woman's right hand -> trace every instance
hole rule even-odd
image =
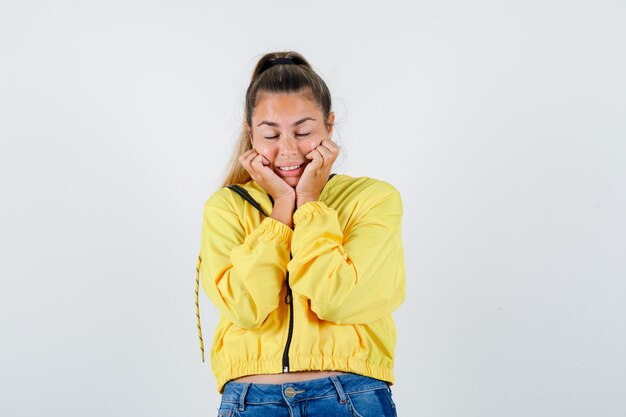
[[[262,155],[257,153],[255,149],[250,149],[238,157],[239,161],[244,168],[249,173],[253,180],[259,184],[275,201],[286,199],[295,199],[295,190],[286,182],[275,173],[272,169],[267,166],[270,162]]]

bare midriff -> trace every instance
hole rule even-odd
[[[279,384],[283,383],[305,381],[313,379],[328,377],[334,375],[346,374],[348,372],[336,371],[301,371],[299,372],[291,372],[276,374],[265,374],[249,375],[234,379],[231,381],[238,382],[265,383],[266,384]]]

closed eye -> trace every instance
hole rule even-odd
[[[299,136],[304,137],[308,136],[311,132],[307,132],[309,133],[299,134],[295,134],[295,136]],[[280,136],[278,135],[271,137],[265,137],[265,139],[276,139]]]

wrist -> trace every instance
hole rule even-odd
[[[291,228],[292,226],[292,218],[295,208],[295,197],[283,196],[285,197],[279,197],[275,199],[272,211],[270,217],[275,219],[285,224]]]
[[[294,201],[294,204],[296,199],[296,194],[295,190],[291,188],[290,191],[282,192],[281,194],[277,194],[277,195],[272,194],[272,197],[275,202],[278,201]]]
[[[296,209],[300,208],[303,205],[308,202],[318,200],[319,196],[307,195],[300,194],[296,194]]]

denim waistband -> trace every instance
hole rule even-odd
[[[336,397],[342,403],[347,402],[345,394],[350,394],[384,388],[390,390],[388,382],[366,376],[350,373],[297,382],[291,382],[280,384],[267,384],[229,381],[225,384],[222,396],[222,402],[238,403],[242,408],[245,404],[292,403],[313,398]]]

